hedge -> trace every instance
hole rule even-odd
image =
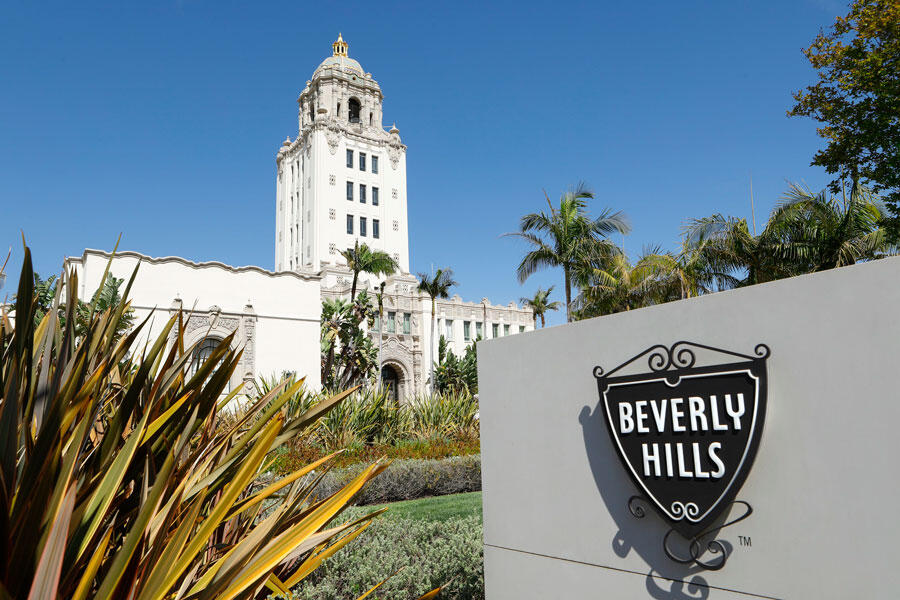
[[[381,600],[411,600],[442,584],[449,584],[440,594],[441,600],[484,600],[482,525],[478,516],[459,517],[443,521],[426,521],[383,517],[378,518],[362,535],[328,559],[294,590],[290,598],[294,600],[344,600],[358,597],[374,585],[403,568],[378,590],[375,597]],[[364,509],[348,509],[341,521],[364,514]]]
[[[480,455],[469,455],[436,460],[396,460],[382,473],[367,484],[353,502],[360,505],[377,504],[434,496],[477,491],[481,491],[481,472]],[[340,469],[336,469],[327,473],[316,489],[316,494],[322,498],[327,497],[342,487],[368,465],[360,464]]]

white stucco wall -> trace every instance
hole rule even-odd
[[[256,267],[232,267],[216,262],[196,263],[177,257],[153,258],[134,252],[121,252],[113,259],[110,271],[115,277],[127,280],[140,262],[138,274],[129,295],[138,322],[154,314],[147,334],[156,339],[174,308],[180,304],[186,313],[193,311],[193,326],[190,321],[186,325],[185,343],[201,340],[213,324],[211,335],[219,338],[236,329],[235,345],[246,349],[241,367],[233,380],[233,385],[248,377],[279,375],[286,370],[306,377],[309,385],[317,389],[320,384],[319,329],[321,314],[319,278],[290,272],[275,273]],[[67,259],[67,264],[77,269],[81,298],[89,298],[99,286],[109,258],[106,252],[86,249],[82,257]]]

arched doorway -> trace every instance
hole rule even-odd
[[[382,386],[388,393],[391,400],[395,405],[399,404],[399,388],[401,380],[400,378],[400,374],[394,366],[388,364],[384,364],[381,371]]]

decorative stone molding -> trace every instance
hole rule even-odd
[[[328,144],[329,150],[332,155],[336,154],[340,141],[343,128],[340,124],[333,119],[328,119],[325,129],[326,140]]]

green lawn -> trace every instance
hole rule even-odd
[[[466,493],[424,498],[419,499],[365,507],[367,509],[387,507],[390,509],[382,516],[386,518],[406,518],[429,521],[443,521],[455,517],[476,515],[480,518],[482,514],[482,492],[477,492]]]

